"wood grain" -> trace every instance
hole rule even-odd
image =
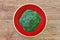
[[[60,40],[60,0],[0,0],[0,40]],[[22,5],[26,3],[33,3],[39,5],[45,12],[47,16],[47,25],[44,31],[39,35],[35,37],[25,37],[19,34],[15,29],[13,23],[13,18],[14,12],[18,9],[16,8],[20,8],[18,7]]]

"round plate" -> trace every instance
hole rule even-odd
[[[23,35],[28,36],[34,36],[42,32],[45,27],[46,23],[46,16],[42,9],[38,6],[33,4],[27,4],[22,6],[15,12],[15,14],[13,19],[14,21],[14,25],[18,32]],[[36,29],[34,30],[36,31],[31,32],[25,31],[19,22],[19,20],[21,17],[24,11],[25,13],[25,11],[29,9],[30,10],[36,11],[41,18],[41,20]]]

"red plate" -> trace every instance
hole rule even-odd
[[[34,36],[42,32],[46,24],[46,16],[42,9],[38,6],[33,4],[26,4],[28,5],[24,5],[19,8],[16,12],[14,16],[14,23],[15,27],[19,33],[24,35],[27,36]],[[41,18],[41,20],[39,24],[35,30],[34,32],[29,32],[25,31],[19,22],[19,20],[21,17],[24,11],[28,10],[26,9],[29,9],[37,12],[38,14]]]

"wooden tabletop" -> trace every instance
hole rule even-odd
[[[60,40],[60,0],[0,0],[0,40]],[[45,12],[47,16],[47,24],[45,30],[39,35],[35,37],[25,37],[19,34],[15,29],[13,23],[13,17],[14,13],[17,9],[17,7],[18,9],[20,5],[26,4],[27,3],[33,3],[39,5]]]

